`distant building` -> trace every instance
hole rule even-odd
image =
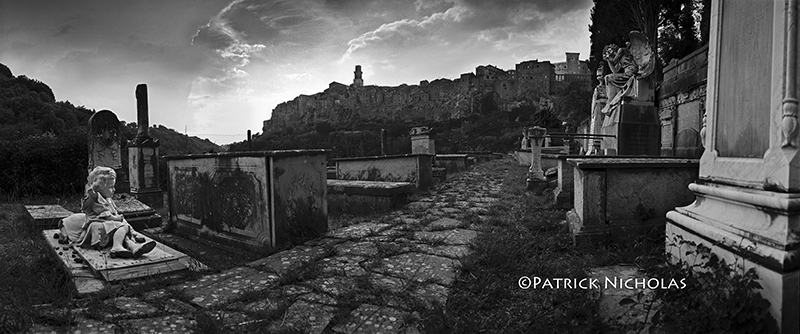
[[[351,84],[355,87],[363,87],[363,83],[361,65],[356,65],[355,67],[353,84]]]
[[[591,82],[592,74],[588,65],[588,60],[579,60],[579,53],[566,52],[566,61],[564,62],[555,63],[555,81],[560,82],[568,82],[572,81]]]

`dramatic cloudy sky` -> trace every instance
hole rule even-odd
[[[98,110],[111,109],[123,120],[136,122],[135,88],[138,83],[148,83],[151,124],[160,124],[223,144],[244,139],[247,129],[260,133],[263,120],[269,119],[274,106],[302,94],[313,94],[324,90],[332,80],[350,85],[355,64],[362,65],[365,84],[393,85],[445,78],[453,79],[485,63],[511,70],[517,62],[534,59],[564,62],[564,52],[580,52],[582,60],[589,55],[588,23],[592,0],[178,0],[0,0],[0,60],[15,73],[40,80],[51,86],[57,98]]]

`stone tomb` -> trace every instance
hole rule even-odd
[[[798,1],[766,1],[722,0],[712,2],[708,61],[707,108],[700,134],[705,149],[700,159],[699,179],[688,187],[696,196],[696,201],[686,206],[680,206],[667,213],[667,247],[675,261],[684,260],[692,264],[696,260],[687,255],[692,246],[688,244],[670,245],[681,239],[705,245],[727,263],[737,263],[745,270],[754,268],[759,277],[760,294],[770,302],[770,312],[776,319],[782,333],[800,333],[800,193],[800,148],[798,116],[798,69],[799,65]]]
[[[212,241],[223,246],[253,250],[286,245],[294,238],[323,233],[329,229],[326,193],[326,150],[285,150],[281,151],[253,151],[174,156],[166,156],[169,168],[169,183],[170,223],[177,233],[193,238]]]
[[[629,241],[634,237],[645,233],[663,231],[665,222],[665,214],[674,207],[691,203],[695,196],[685,187],[697,179],[698,161],[686,159],[668,158],[630,158],[592,157],[590,158],[568,158],[567,162],[574,167],[574,207],[567,216],[574,243],[580,245],[609,241],[615,242]]]

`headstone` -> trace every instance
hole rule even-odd
[[[674,259],[694,261],[685,254],[692,248],[680,242],[674,247],[669,244],[681,239],[704,245],[728,263],[738,263],[746,269],[754,268],[759,277],[758,283],[764,288],[758,292],[770,302],[770,312],[776,319],[782,333],[799,333],[800,329],[800,218],[800,157],[798,153],[798,63],[798,2],[723,0],[712,2],[706,113],[699,133],[705,148],[700,160],[699,180],[688,187],[698,199],[692,204],[667,213],[667,245]]]
[[[531,154],[531,165],[529,171],[529,176],[527,180],[527,190],[536,190],[541,191],[546,187],[547,182],[542,169],[541,154],[541,150],[546,134],[546,129],[539,127],[532,127],[527,129],[527,136],[530,140]]]
[[[159,172],[159,150],[160,142],[149,135],[149,118],[148,114],[149,110],[147,96],[147,86],[144,84],[139,84],[136,89],[138,129],[137,135],[135,140],[128,148],[130,184],[130,193],[140,201],[152,207],[163,207],[163,194],[159,184],[160,177]]]
[[[606,137],[603,144],[606,155],[641,155],[660,156],[660,129],[661,125],[654,102],[654,85],[651,75],[656,61],[652,47],[644,35],[637,31],[631,31],[630,36],[630,41],[626,47],[618,47],[612,44],[605,47],[603,57],[608,63],[614,73],[605,76],[606,95],[609,100],[601,112],[605,116],[601,127],[602,133],[614,137]]]
[[[117,174],[117,192],[129,192],[129,186],[127,173],[123,168],[121,150],[121,144],[124,139],[120,130],[120,122],[116,115],[110,110],[101,110],[93,114],[89,119],[88,124],[89,132],[87,141],[89,146],[89,156],[87,170],[90,171],[97,166],[103,166],[113,168]]]
[[[415,127],[411,129],[409,133],[411,138],[412,150],[412,154],[426,154],[435,155],[435,145],[434,140],[430,138],[431,128],[422,126],[424,127]]]

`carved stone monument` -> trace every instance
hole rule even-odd
[[[532,127],[527,129],[527,136],[530,140],[531,154],[531,165],[529,171],[529,176],[527,180],[527,189],[541,191],[546,187],[547,183],[542,169],[541,156],[541,151],[544,141],[547,129],[539,127]]]
[[[159,226],[162,218],[150,207],[130,195],[128,174],[122,164],[121,154],[121,145],[122,137],[119,120],[113,112],[108,110],[102,110],[93,114],[89,120],[89,136],[88,140],[89,154],[89,160],[87,173],[96,166],[104,166],[114,168],[117,174],[117,192],[114,196],[114,200],[120,212],[135,229],[140,229]]]
[[[123,168],[121,152],[121,144],[124,139],[120,130],[120,122],[116,115],[110,110],[102,110],[94,113],[89,119],[88,124],[89,133],[88,136],[88,152],[89,156],[87,169],[87,173],[97,166],[103,166],[113,168],[117,175],[117,192],[129,192],[129,186],[127,173]]]
[[[770,312],[777,320],[782,333],[800,333],[800,160],[798,136],[798,57],[798,1],[764,1],[722,0],[712,2],[706,113],[700,133],[705,149],[700,159],[699,180],[688,187],[696,196],[696,202],[667,213],[667,246],[674,258],[684,258],[692,246],[680,244],[679,238],[707,246],[728,264],[736,263],[745,269],[754,268],[759,277],[760,294],[770,302]]]
[[[153,138],[149,135],[149,123],[147,91],[147,86],[144,84],[139,84],[136,88],[138,130],[136,138],[128,148],[130,184],[130,193],[142,202],[152,207],[163,207],[163,194],[159,184],[159,148],[160,144],[158,140]]]
[[[409,132],[411,139],[412,154],[426,154],[435,155],[435,144],[434,140],[430,138],[431,128],[423,126],[421,127],[416,127],[412,128]]]
[[[603,51],[603,57],[607,62],[613,73],[606,75],[604,80],[608,102],[601,112],[604,116],[601,128],[603,134],[615,136],[604,138],[605,155],[641,155],[660,156],[660,122],[654,102],[654,87],[651,76],[656,60],[652,47],[644,35],[637,31],[631,31],[630,36],[630,41],[626,47],[619,47],[613,44],[606,46]]]

